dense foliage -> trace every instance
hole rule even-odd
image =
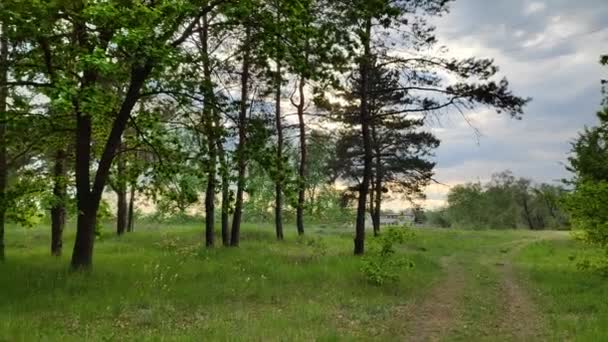
[[[447,227],[451,226],[456,227],[484,229],[488,228],[499,229],[510,229],[525,228],[533,230],[550,229],[563,229],[569,226],[568,217],[562,207],[562,201],[566,193],[566,189],[558,185],[542,184],[534,184],[531,180],[523,178],[517,178],[507,171],[493,176],[491,181],[485,184],[479,183],[472,183],[456,186],[450,189],[446,208],[425,214],[427,222],[432,225]]]
[[[597,245],[608,250],[608,110],[608,90],[604,87],[608,84],[605,80],[601,82],[604,86],[603,91],[606,96],[603,102],[604,108],[597,115],[599,122],[597,126],[585,129],[572,145],[572,155],[569,159],[568,169],[575,175],[570,182],[574,186],[574,190],[568,197],[566,201],[567,208],[572,217],[574,227],[583,233],[583,239],[593,245]],[[608,270],[608,259],[606,259],[596,266],[604,271]],[[602,56],[600,61],[602,65],[608,66],[608,56]]]
[[[418,196],[430,179],[435,162],[429,160],[440,141],[423,129],[427,115],[489,107],[519,119],[528,100],[512,94],[506,79],[496,80],[498,69],[492,60],[472,58],[458,60],[433,52],[438,43],[430,19],[448,13],[450,0],[387,1],[328,0],[184,0],[136,1],[8,0],[0,2],[0,257],[4,250],[4,225],[9,220],[26,224],[45,210],[51,216],[52,255],[61,255],[63,231],[69,216],[76,220],[76,237],[71,262],[72,269],[90,269],[104,198],[109,193],[116,195],[116,234],[132,231],[138,201],[156,204],[160,217],[204,212],[205,246],[216,246],[216,224],[220,222],[222,245],[238,247],[242,221],[273,217],[276,237],[283,240],[283,222],[295,215],[299,235],[305,234],[305,216],[349,217],[353,208],[335,191],[333,181],[347,180],[356,199],[355,255],[365,252],[365,213],[371,209],[377,234],[381,204],[387,190],[412,198]],[[346,165],[358,165],[347,172],[331,167],[333,158]],[[361,146],[356,153],[339,153],[345,145]],[[321,132],[329,127],[342,134],[326,136]]]

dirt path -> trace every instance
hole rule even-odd
[[[498,335],[507,339],[517,341],[536,341],[543,340],[543,335],[544,319],[536,304],[531,298],[527,289],[522,286],[522,281],[518,277],[514,269],[512,260],[522,248],[526,246],[531,241],[519,242],[504,258],[505,262],[497,263],[501,276],[500,292],[502,308],[498,323]]]
[[[441,260],[441,264],[446,273],[446,277],[433,287],[430,291],[422,300],[411,304],[405,309],[407,324],[410,328],[408,332],[407,341],[439,341],[448,335],[455,323],[460,319],[462,298],[465,294],[466,282],[466,277],[463,267],[453,258],[446,257]]]
[[[538,308],[515,271],[512,260],[522,248],[532,241],[530,240],[512,242],[510,249],[488,248],[481,248],[478,255],[457,255],[440,260],[446,276],[432,287],[426,295],[403,307],[400,311],[407,327],[407,334],[402,340],[409,341],[439,341],[450,340],[456,328],[472,324],[478,325],[476,332],[483,335],[473,337],[479,339],[502,341],[543,341],[544,320]],[[465,296],[475,296],[484,300],[483,306],[498,306],[490,317],[478,317],[473,321],[466,317],[468,312],[479,311],[479,307],[470,307],[479,303],[466,305]],[[482,265],[489,266],[496,278],[497,286],[488,286],[481,289],[474,287],[477,271]],[[482,253],[487,249],[495,252]]]

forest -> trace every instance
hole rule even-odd
[[[525,122],[533,98],[515,91],[494,60],[484,56],[452,57],[436,34],[435,20],[449,15],[453,0],[2,0],[0,10],[0,340],[258,340],[267,337],[272,340],[453,340],[496,336],[501,340],[541,340],[608,337],[596,327],[608,322],[608,306],[602,304],[588,312],[582,309],[608,289],[602,281],[608,269],[608,185],[607,108],[598,114],[600,125],[583,128],[572,145],[566,168],[571,178],[546,184],[504,170],[488,180],[451,186],[442,207],[425,209],[426,188],[436,183],[437,149],[453,142],[439,138],[429,124],[451,115],[469,124],[466,114],[478,111]],[[411,223],[388,226],[383,220],[391,201],[416,213]],[[566,289],[603,284],[569,304],[559,301]],[[583,329],[563,324],[565,312],[581,310],[579,320],[593,317]],[[579,273],[583,285],[561,279]],[[535,323],[518,323],[517,316],[533,316]],[[608,55],[599,60],[608,66]]]

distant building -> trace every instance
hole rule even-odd
[[[400,213],[382,213],[380,216],[380,225],[398,225],[413,224],[415,221],[415,213],[411,210],[407,210]]]

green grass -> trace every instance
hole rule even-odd
[[[169,227],[161,231],[151,228],[121,237],[108,237],[96,242],[93,273],[89,274],[71,274],[67,269],[72,235],[68,234],[64,257],[57,259],[48,256],[48,234],[46,230],[9,231],[7,235],[8,260],[0,269],[0,336],[12,341],[27,340],[113,340],[117,339],[146,340],[232,340],[236,339],[267,340],[333,340],[337,337],[348,339],[389,337],[388,332],[378,328],[376,322],[390,319],[391,308],[404,302],[417,290],[440,274],[438,265],[418,255],[411,255],[418,266],[415,272],[404,272],[399,282],[381,287],[368,284],[360,271],[361,260],[352,256],[350,239],[340,235],[326,234],[321,237],[324,244],[299,242],[291,233],[285,242],[275,242],[269,228],[244,226],[241,249],[219,248],[208,250],[201,247],[201,227],[191,226]]]
[[[601,250],[589,247],[581,242],[570,239],[562,238],[541,241],[531,244],[520,253],[518,260],[524,273],[529,280],[530,285],[550,323],[553,340],[602,341],[608,340],[608,279],[591,271],[578,269],[577,263],[589,257],[597,257],[603,254]]]
[[[340,228],[310,226],[305,240],[297,239],[291,226],[284,242],[274,241],[271,225],[244,225],[241,248],[217,248],[209,250],[202,247],[202,224],[163,225],[149,224],[137,231],[120,238],[112,236],[108,227],[106,236],[96,242],[93,271],[88,275],[68,272],[69,257],[73,241],[73,232],[67,232],[63,258],[49,257],[49,233],[46,227],[27,230],[15,228],[7,230],[7,262],[0,265],[0,341],[121,341],[199,341],[203,340],[336,341],[366,340],[399,341],[412,329],[399,313],[402,308],[424,298],[433,286],[440,283],[448,270],[441,267],[441,259],[450,258],[460,265],[466,274],[465,294],[459,305],[459,315],[449,330],[448,340],[492,339],[492,327],[500,314],[496,295],[498,276],[494,263],[509,250],[514,242],[542,238],[542,242],[530,244],[517,258],[518,268],[527,281],[549,318],[551,333],[556,339],[596,340],[608,337],[603,327],[608,326],[608,286],[606,280],[578,270],[568,258],[579,247],[573,242],[562,240],[545,240],[551,236],[521,231],[479,231],[417,230],[415,238],[398,248],[398,253],[411,259],[416,266],[412,269],[403,269],[397,282],[376,286],[369,283],[361,271],[362,259],[351,255],[352,241],[351,231]]]

